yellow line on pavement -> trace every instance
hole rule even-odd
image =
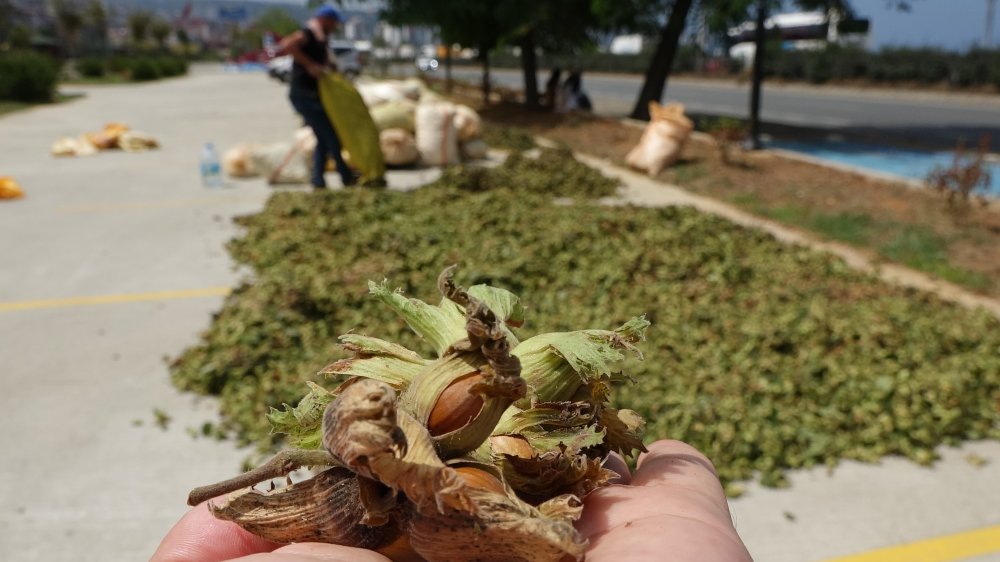
[[[0,302],[0,313],[15,311],[70,307],[122,303],[169,300],[229,295],[231,287],[209,287],[209,288],[141,293],[53,299],[13,302]]]
[[[933,538],[828,560],[824,562],[952,562],[992,553],[1000,552],[1000,525]]]

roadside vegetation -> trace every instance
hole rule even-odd
[[[646,441],[668,437],[686,440],[710,455],[726,482],[757,477],[769,485],[781,485],[785,469],[856,459],[874,461],[890,453],[929,463],[938,444],[999,436],[1000,321],[990,315],[950,305],[928,295],[899,289],[857,272],[831,256],[781,244],[769,236],[689,209],[599,205],[596,198],[615,192],[615,184],[573,160],[566,150],[542,150],[537,159],[519,154],[497,169],[453,168],[438,182],[410,193],[365,190],[275,194],[262,212],[238,220],[246,232],[228,245],[233,258],[253,274],[233,292],[199,342],[172,363],[173,381],[182,389],[220,396],[224,424],[208,434],[229,434],[268,451],[277,444],[265,417],[269,408],[299,400],[308,380],[330,387],[338,383],[315,373],[345,355],[335,339],[343,333],[375,334],[420,351],[423,346],[396,317],[367,294],[367,280],[384,280],[413,297],[428,299],[437,293],[430,280],[445,266],[458,262],[461,284],[487,283],[517,292],[531,306],[521,335],[589,326],[608,328],[644,312],[652,322],[648,340],[640,345],[646,361],[631,361],[624,370],[635,379],[614,398],[619,404],[638,410],[647,420]],[[555,195],[575,195],[575,202],[554,202]]]
[[[899,263],[984,294],[1000,298],[1000,207],[997,203],[964,205],[957,210],[946,190],[920,189],[876,180],[807,163],[792,161],[765,153],[745,153],[718,139],[728,139],[735,123],[711,121],[707,127],[715,142],[691,138],[679,163],[661,173],[657,178],[700,194],[727,201],[753,213],[851,245],[879,259]],[[638,142],[642,130],[617,121],[583,114],[557,115],[527,110],[517,104],[498,104],[481,111],[484,119],[500,131],[486,131],[487,137],[503,138],[510,127],[521,135],[541,135],[579,151],[604,158],[623,166],[626,153]],[[467,103],[476,103],[476,93],[460,86],[454,94]]]
[[[1000,92],[1000,49],[973,49],[963,52],[950,51],[934,48],[910,48],[888,47],[872,52],[855,47],[831,45],[824,49],[799,51],[782,49],[779,42],[769,42],[765,77],[772,80],[818,84],[841,84],[859,86],[894,87],[913,86],[930,88],[966,89],[987,92]],[[653,51],[630,55],[620,55],[598,52],[541,54],[538,60],[539,68],[578,68],[586,72],[641,74],[650,66]],[[742,61],[725,58],[710,59],[700,54],[696,46],[680,44],[673,63],[672,75],[709,78],[743,79],[747,76]],[[496,68],[520,68],[520,59],[507,50],[499,50],[492,61]],[[469,65],[475,61],[461,61]]]

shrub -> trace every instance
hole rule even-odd
[[[96,78],[103,77],[107,71],[107,67],[104,59],[95,57],[88,57],[78,60],[76,63],[76,69],[82,76],[90,78]]]
[[[187,73],[188,69],[188,63],[185,59],[178,57],[164,56],[153,59],[154,64],[158,67],[159,71],[160,77],[170,77],[183,75]]]
[[[135,81],[145,81],[156,80],[162,76],[161,69],[154,59],[144,58],[133,60],[130,67],[131,79]]]
[[[954,210],[965,210],[974,199],[984,206],[988,203],[983,193],[990,187],[992,176],[986,162],[986,157],[990,149],[990,139],[988,135],[984,135],[980,140],[979,148],[973,155],[968,155],[963,142],[960,142],[955,152],[951,165],[946,167],[940,166],[932,170],[927,177],[927,183],[947,200],[948,206]]]
[[[49,57],[37,53],[25,51],[14,51],[0,55],[0,99],[5,99],[30,103],[52,101],[55,93],[59,71],[57,63]]]
[[[123,74],[131,72],[131,67],[134,61],[130,58],[125,56],[114,56],[108,59],[107,65],[108,71],[119,74]]]

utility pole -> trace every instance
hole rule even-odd
[[[761,149],[760,132],[760,117],[761,87],[764,75],[764,56],[766,48],[766,34],[765,23],[767,16],[767,0],[757,0],[757,6],[755,36],[755,49],[752,72],[752,84],[750,102],[750,130],[749,149],[754,150]]]

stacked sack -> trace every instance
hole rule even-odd
[[[387,164],[394,166],[405,166],[420,163],[433,166],[441,166],[457,164],[464,160],[484,159],[488,147],[481,137],[481,119],[473,108],[444,100],[431,91],[420,81],[414,78],[402,81],[361,82],[357,86],[380,133],[380,144]]]
[[[483,159],[489,149],[481,137],[481,121],[477,112],[468,106],[451,103],[436,95],[416,78],[402,81],[357,82],[356,88],[364,101],[379,132],[380,145],[386,164],[393,166],[407,166],[419,163],[434,166],[454,165],[466,160]],[[307,183],[316,141],[311,129],[306,127],[297,131],[292,140],[266,144],[242,143],[228,150],[222,157],[222,166],[227,175],[234,178],[266,177],[270,185]],[[345,161],[351,166],[351,155],[344,152]]]
[[[627,154],[625,162],[632,167],[646,171],[650,176],[654,176],[678,159],[688,138],[694,127],[693,122],[684,115],[684,105],[676,103],[662,105],[652,100],[649,105],[650,120],[639,141],[638,145]]]

